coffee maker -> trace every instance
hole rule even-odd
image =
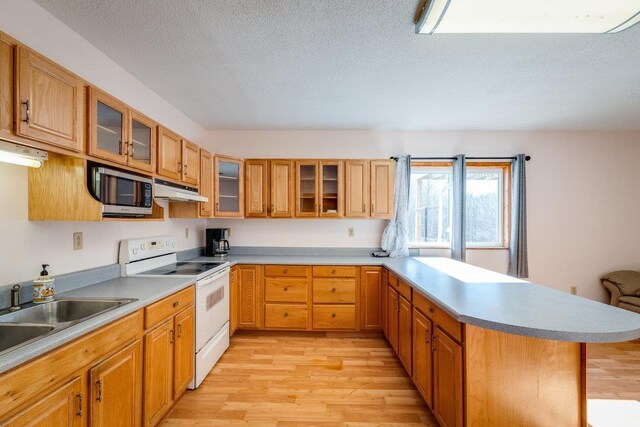
[[[228,228],[211,228],[206,230],[206,246],[205,255],[208,257],[223,257],[227,256],[230,249],[229,243],[227,239],[230,231]]]

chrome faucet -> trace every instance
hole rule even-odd
[[[14,285],[11,290],[11,304],[10,309],[11,311],[15,311],[20,309],[20,298],[19,293],[20,289],[20,285]]]

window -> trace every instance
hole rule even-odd
[[[409,217],[409,239],[412,247],[450,248],[451,244],[453,210],[452,195],[452,167],[450,163],[422,163],[413,162],[411,172]],[[468,247],[506,247],[507,235],[510,168],[510,163],[471,163],[467,164],[466,200],[467,204],[466,219],[466,238]]]

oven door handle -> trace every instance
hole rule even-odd
[[[209,285],[214,282],[221,277],[229,274],[230,272],[230,267],[227,267],[222,270],[204,278],[196,282],[196,287],[199,289]]]

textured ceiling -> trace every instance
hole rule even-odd
[[[640,25],[614,35],[415,35],[412,20],[418,0],[102,0],[35,0],[42,6],[190,117],[207,129],[342,129],[499,130],[640,130]]]

